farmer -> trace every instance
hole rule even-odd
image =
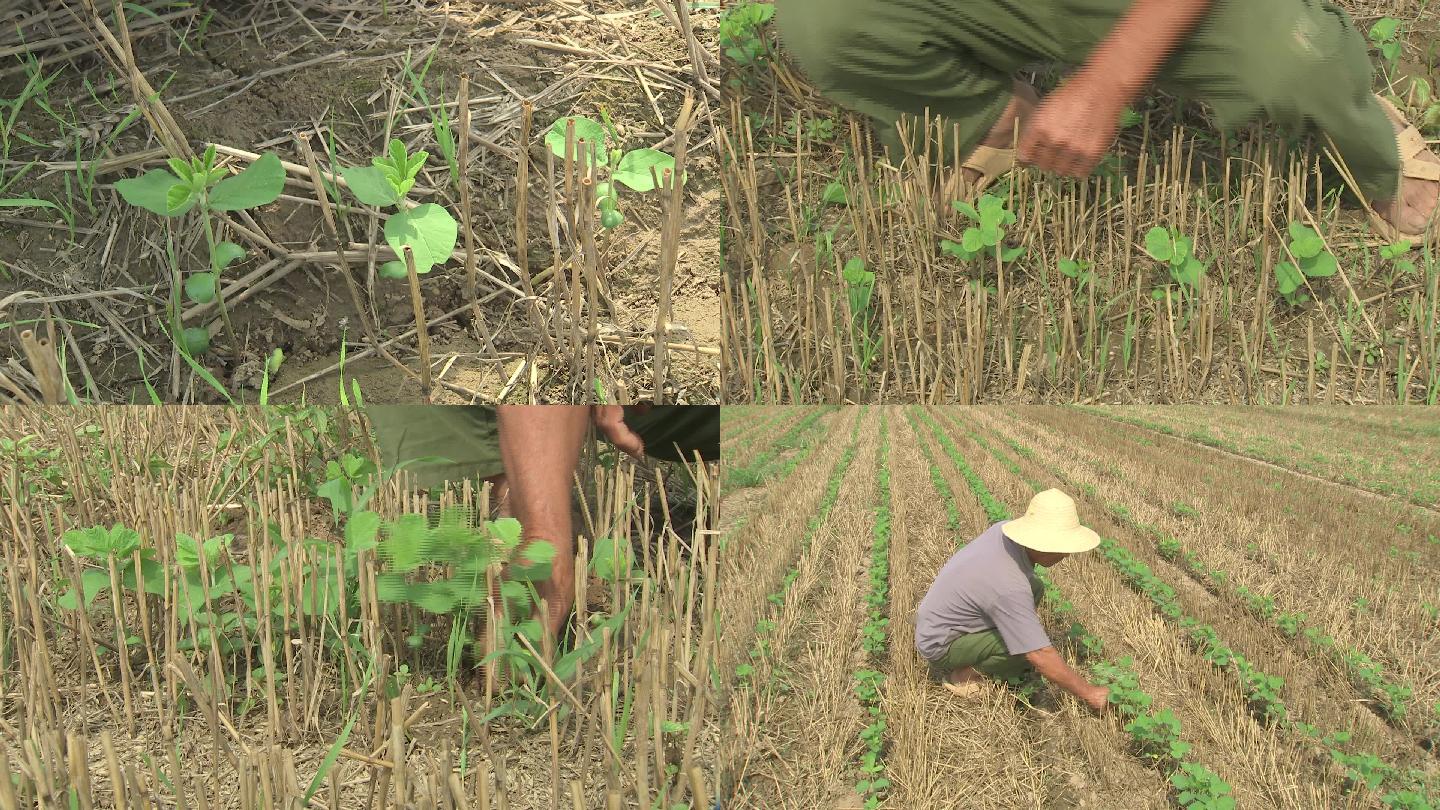
[[[1052,645],[1036,612],[1044,589],[1032,566],[1052,567],[1070,555],[1095,548],[1100,540],[1094,531],[1080,524],[1073,499],[1059,490],[1050,489],[1034,495],[1023,518],[996,523],[949,558],[920,604],[916,616],[916,650],[928,661],[932,676],[956,694],[966,698],[978,692],[983,675],[1003,679],[1026,674],[1031,668],[1098,711],[1108,703],[1108,688],[1092,685],[1066,663]]]
[[[515,516],[523,526],[523,540],[545,539],[557,548],[551,576],[536,588],[549,606],[546,627],[558,637],[566,624],[574,599],[574,530],[571,517],[571,488],[585,436],[592,423],[615,447],[637,459],[647,456],[662,460],[716,460],[719,456],[719,409],[715,406],[605,406],[563,405],[507,406],[402,406],[368,406],[367,411],[386,468],[407,461],[405,469],[420,487],[428,488],[467,478],[491,482],[504,514]]]
[[[1440,186],[1440,159],[1427,150],[1419,133],[1390,102],[1372,94],[1372,71],[1365,40],[1344,10],[1325,0],[812,0],[775,0],[777,26],[786,49],[823,94],[837,103],[872,118],[893,162],[904,154],[897,125],[904,116],[911,134],[920,114],[939,115],[946,138],[939,156],[961,155],[963,182],[979,192],[1019,161],[1074,178],[1089,175],[1115,140],[1123,111],[1137,101],[1151,82],[1176,95],[1208,101],[1220,126],[1228,129],[1262,116],[1294,132],[1311,127],[1328,138],[1370,203],[1372,225],[1387,239],[1420,242],[1434,233]],[[1079,66],[1067,81],[1044,99],[1011,75],[1039,60]],[[921,152],[922,137],[909,136],[913,152]]]

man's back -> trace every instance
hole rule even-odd
[[[941,570],[919,605],[916,617],[916,647],[922,656],[933,660],[943,654],[947,644],[958,635],[993,628],[998,630],[1012,654],[1019,654],[1050,645],[1033,609],[1043,591],[1022,548],[1004,538],[1002,528],[1006,520],[991,526],[977,538],[955,553]]]

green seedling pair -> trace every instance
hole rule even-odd
[[[457,221],[443,206],[432,203],[415,204],[407,198],[429,155],[424,151],[410,154],[401,140],[394,139],[389,142],[386,154],[372,159],[371,166],[341,167],[339,171],[353,194],[361,203],[379,208],[391,207],[395,210],[384,225],[385,239],[399,258],[383,263],[378,272],[383,278],[408,279],[408,270],[404,260],[404,250],[407,246],[412,254],[417,274],[424,274],[449,259],[459,238]]]
[[[862,377],[867,376],[869,368],[879,354],[883,338],[877,334],[877,317],[871,307],[876,278],[876,274],[866,268],[864,260],[859,257],[853,257],[847,261],[842,270],[842,277],[850,310],[850,326],[853,339],[858,350]]]
[[[137,178],[128,178],[115,182],[115,188],[128,203],[166,217],[180,217],[193,210],[200,211],[209,257],[209,271],[191,274],[182,283],[186,296],[195,303],[204,304],[217,299],[222,316],[229,330],[229,316],[223,300],[219,278],[224,269],[245,255],[243,248],[231,241],[216,241],[212,219],[213,213],[245,210],[274,203],[284,189],[285,171],[278,157],[267,152],[238,174],[230,177],[227,168],[216,166],[216,147],[212,144],[199,156],[186,160],[171,157],[167,162],[170,170],[154,169]],[[178,341],[191,356],[209,349],[210,337],[205,327],[190,327],[182,330]]]
[[[567,132],[573,123],[575,159],[583,166],[606,171],[609,179],[596,183],[596,198],[602,227],[611,230],[624,222],[624,216],[618,209],[618,191],[615,184],[621,184],[641,193],[655,190],[667,171],[673,174],[676,162],[671,155],[655,149],[644,148],[623,152],[619,145],[623,141],[603,107],[601,111],[603,123],[588,118],[569,116],[557,119],[543,139],[551,152],[562,159],[566,158]],[[683,184],[686,179],[683,175],[678,182]],[[607,135],[612,146],[607,149]]]
[[[1208,265],[1193,254],[1193,238],[1182,235],[1174,229],[1157,226],[1148,231],[1145,237],[1145,246],[1147,254],[1164,265],[1171,283],[1178,285],[1182,294],[1189,294],[1197,292]],[[1152,290],[1152,298],[1162,302],[1169,293],[1166,287],[1158,286]]]
[[[954,201],[951,206],[976,224],[966,228],[959,243],[948,240],[941,240],[942,252],[968,262],[980,257],[991,259],[998,257],[1001,262],[1010,262],[1019,258],[1025,251],[1024,246],[1004,247],[1003,243],[1006,227],[1016,222],[1016,215],[1006,208],[1003,198],[984,193],[975,206],[963,201]]]
[[[1288,247],[1290,255],[1294,257],[1295,262],[1286,261],[1277,264],[1274,269],[1278,291],[1290,305],[1297,305],[1310,300],[1306,288],[1306,279],[1332,277],[1338,270],[1338,264],[1334,255],[1326,249],[1324,241],[1315,230],[1297,221],[1292,221],[1289,225],[1290,241]]]

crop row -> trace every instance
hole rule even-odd
[[[817,441],[799,445],[798,451],[783,463],[765,473],[767,481],[774,483],[782,481],[820,445]],[[719,548],[723,551],[728,544],[730,538],[742,530],[749,522],[751,515],[747,514],[739,519],[724,532],[719,541]],[[857,415],[857,426],[860,419]],[[776,442],[783,441],[785,436]],[[722,486],[722,491],[727,491]]]
[[[1231,588],[1244,606],[1254,615],[1273,624],[1288,638],[1303,637],[1350,673],[1355,686],[1369,698],[1380,716],[1396,725],[1405,719],[1413,692],[1411,687],[1385,678],[1382,666],[1360,651],[1342,646],[1322,629],[1304,626],[1305,613],[1278,611],[1274,597],[1255,593],[1243,586],[1233,585],[1225,571],[1207,566],[1194,552],[1182,552],[1179,541],[1157,527],[1135,518],[1124,504],[1106,502],[1106,509],[1119,520],[1157,540],[1157,550],[1160,555],[1178,563],[1198,582],[1213,593],[1219,588]],[[1049,470],[1070,486],[1077,486],[1089,496],[1098,498],[1095,488],[1087,484],[1080,484],[1057,470]],[[1035,459],[1033,451],[1009,437],[1001,437],[1016,453],[1029,459]],[[1196,514],[1192,507],[1176,501],[1171,508],[1180,514]],[[997,458],[1017,475],[1023,476],[1022,470],[1008,459],[996,454]],[[1440,703],[1431,708],[1436,725],[1440,727]],[[984,447],[990,449],[982,438],[970,430],[968,434]],[[1432,739],[1427,741],[1427,748],[1435,743]],[[1429,733],[1440,733],[1439,727]],[[1391,548],[1392,557],[1398,550]],[[1027,482],[1038,488],[1029,478]]]
[[[749,437],[757,436],[770,427],[794,416],[794,408],[777,408],[775,412],[759,419],[753,419],[748,416],[737,416],[722,422],[722,440],[724,444],[733,446]],[[732,432],[726,429],[736,422],[744,423],[740,428]],[[743,411],[748,409],[740,408],[730,412]]]
[[[1273,625],[1286,638],[1302,638],[1347,671],[1356,689],[1370,699],[1369,705],[1384,719],[1403,730],[1414,688],[1386,677],[1383,667],[1361,651],[1343,645],[1321,628],[1303,624],[1306,616],[1303,612],[1279,611],[1274,597],[1256,593],[1242,585],[1235,585],[1225,571],[1206,565],[1195,552],[1183,549],[1179,540],[1155,526],[1136,519],[1125,505],[1106,502],[1106,508],[1117,519],[1156,540],[1159,555],[1173,562],[1208,590],[1218,594],[1221,589],[1231,589],[1241,605],[1258,618]],[[1440,729],[1440,703],[1432,707],[1432,725],[1421,742],[1433,751]],[[1019,475],[1019,467],[989,447],[983,438],[971,432],[973,438]],[[1004,441],[1018,453],[1033,459],[1034,452],[1006,436]],[[1077,483],[1061,472],[1047,467],[1051,473],[1074,487]],[[1093,487],[1081,485],[1088,495],[1096,496]],[[1189,508],[1180,503],[1175,509]]]
[[[814,537],[825,523],[838,500],[839,491],[848,469],[856,454],[859,428],[866,411],[862,407],[852,426],[848,445],[834,466],[827,481],[825,493],[817,511],[808,523],[800,545],[800,556],[808,553]],[[757,620],[754,628],[756,637],[748,656],[751,662],[738,664],[735,673],[737,682],[742,684],[755,673],[755,664],[774,657],[769,644],[769,635],[777,626],[776,620],[768,616]],[[798,558],[784,576],[779,587],[766,597],[771,606],[772,613],[783,605],[789,590],[801,572]]]
[[[1252,717],[1262,725],[1274,726],[1301,734],[1309,740],[1317,741],[1330,753],[1332,760],[1344,768],[1348,788],[1389,789],[1380,799],[1384,806],[1394,808],[1427,808],[1433,806],[1426,794],[1425,777],[1422,771],[1400,771],[1369,752],[1351,753],[1341,748],[1352,736],[1347,732],[1341,731],[1324,734],[1317,726],[1294,719],[1280,696],[1286,682],[1282,677],[1266,673],[1228,646],[1214,627],[1185,614],[1175,589],[1113,539],[1105,538],[1100,545],[1101,556],[1119,572],[1130,587],[1150,600],[1154,609],[1168,622],[1178,625],[1199,655],[1216,668],[1233,672],[1240,684]],[[1014,462],[972,432],[974,440],[1008,467]],[[1178,552],[1179,543],[1170,537],[1168,547]],[[1060,471],[1049,469],[1060,479],[1073,484]]]
[[[1270,463],[1293,472],[1302,472],[1331,481],[1429,508],[1436,507],[1434,499],[1420,492],[1410,491],[1383,481],[1361,481],[1350,475],[1337,476],[1320,467],[1313,466],[1305,459],[1272,452],[1253,446],[1243,447],[1235,442],[1214,435],[1204,428],[1187,431],[1132,415],[1116,413],[1094,407],[1074,406],[1079,412],[1111,421],[1128,424],[1165,435],[1198,443],[1237,455]],[[1317,453],[1311,447],[1308,451],[1318,461],[1343,467],[1351,466]]]
[[[877,475],[877,501],[874,515],[870,565],[868,571],[869,589],[866,595],[867,617],[862,629],[862,647],[874,665],[882,661],[888,642],[889,558],[892,524],[888,421],[882,409]],[[860,734],[863,750],[860,767],[861,777],[854,789],[863,797],[865,810],[877,809],[891,781],[884,777],[884,737],[886,726],[880,690],[886,676],[877,669],[867,667],[856,671],[854,691],[865,714],[867,724]]]
[[[770,480],[787,475],[801,460],[803,455],[798,453],[786,459],[779,459],[780,454],[789,449],[806,450],[814,445],[810,441],[812,431],[818,427],[818,419],[833,410],[833,406],[815,409],[778,438],[772,445],[743,467],[732,468],[727,471],[723,483],[723,491],[759,486]]]
[[[1143,690],[1128,658],[1117,661],[1098,660],[1103,646],[1098,637],[1088,631],[1074,616],[1074,607],[1043,569],[1036,567],[1035,572],[1044,585],[1046,598],[1057,616],[1070,621],[1069,638],[1078,644],[1082,658],[1096,658],[1089,666],[1096,679],[1110,688],[1110,701],[1116,712],[1126,722],[1123,728],[1130,736],[1131,751],[1143,761],[1167,771],[1178,806],[1200,810],[1233,810],[1235,803],[1230,785],[1202,764],[1187,759],[1191,746],[1182,739],[1182,725],[1170,709],[1154,709],[1152,697]],[[992,494],[940,426],[926,414],[921,414],[992,522],[1010,519],[1010,510]]]

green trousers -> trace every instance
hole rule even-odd
[[[419,487],[427,489],[450,481],[491,477],[503,473],[495,408],[488,406],[444,406],[400,405],[392,406],[371,406],[366,409],[384,465],[387,469],[403,462]],[[660,460],[690,460],[697,451],[704,460],[719,459],[719,406],[655,406],[646,410],[628,405],[625,410],[625,423],[644,441],[647,455]]]
[[[1002,680],[1022,676],[1032,668],[1025,656],[1009,654],[998,632],[992,629],[959,636],[952,641],[941,658],[929,662],[931,676],[937,680],[943,680],[950,671],[965,666],[973,667],[977,672]]]
[[[942,131],[951,135],[939,155],[968,155],[995,125],[1012,96],[1012,74],[1039,61],[1081,65],[1135,0],[775,0],[775,20],[785,49],[816,87],[834,102],[872,118],[894,161],[904,152],[895,126],[903,119],[928,113],[940,117]],[[1209,103],[1223,129],[1232,129],[1262,116],[1293,133],[1313,131],[1328,135],[1367,196],[1391,198],[1398,187],[1400,160],[1393,126],[1372,94],[1372,71],[1365,40],[1344,10],[1324,0],[1215,0],[1206,18],[1159,71],[1157,86],[1177,96]]]

